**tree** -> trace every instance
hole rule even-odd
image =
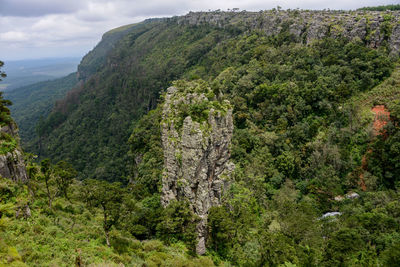
[[[224,207],[220,206],[218,207],[212,207],[210,210],[208,220],[209,234],[208,245],[215,251],[220,255],[225,258],[228,256],[229,248],[231,247],[234,240],[235,228],[234,222],[231,217],[229,213]]]
[[[109,232],[113,226],[117,224],[119,220],[121,212],[122,205],[125,193],[125,189],[121,187],[121,183],[110,183],[100,180],[88,179],[84,181],[84,189],[83,187],[84,198],[87,203],[89,207],[99,207],[103,214],[103,228],[105,236],[107,246],[110,246],[109,236]]]
[[[52,182],[53,184],[53,170],[51,164],[50,159],[45,159],[41,161],[40,165],[40,169],[42,173],[44,181],[45,181],[46,188],[46,192],[48,197],[48,203],[50,210],[52,207],[52,202],[55,196],[55,193],[52,191],[51,186]]]
[[[333,233],[327,243],[327,247],[325,250],[324,261],[327,266],[346,266],[360,251],[363,246],[363,242],[361,236],[356,229],[343,228]]]
[[[4,123],[7,124],[11,122],[12,120],[10,114],[10,110],[6,107],[12,105],[12,101],[3,99],[3,95],[2,97],[3,92],[0,92],[0,123]],[[4,79],[6,76],[5,72],[1,70],[1,66],[2,68],[4,64],[1,60],[0,62],[0,80],[1,82],[3,77]]]
[[[2,78],[5,78],[7,76],[4,71],[2,71],[0,70],[0,81],[2,81],[1,77]],[[4,66],[4,62],[2,61],[0,61],[0,68]]]
[[[193,254],[195,252],[196,240],[196,226],[200,219],[194,214],[189,205],[189,202],[185,201],[172,201],[163,211],[161,218],[161,222],[157,226],[158,236],[168,244],[181,240],[185,242],[188,247]]]
[[[72,184],[73,180],[77,175],[77,171],[72,167],[72,165],[65,161],[61,161],[56,164],[54,168],[54,172],[55,178],[59,192],[59,193],[63,194],[65,198],[69,200],[68,195],[68,189],[71,184]]]

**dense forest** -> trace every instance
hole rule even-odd
[[[105,34],[97,47],[83,58],[77,74],[17,91],[14,96],[16,118],[20,124],[28,181],[16,182],[6,178],[0,179],[0,266],[159,266],[399,266],[400,257],[400,68],[397,48],[400,38],[399,14],[394,4],[381,13],[369,13],[370,8],[352,12],[268,11],[264,14],[240,12],[209,12],[165,19],[155,19],[113,30]],[[215,112],[217,121],[232,115],[233,129],[227,153],[234,167],[226,177],[218,205],[212,205],[207,213],[207,252],[196,256],[199,222],[198,204],[179,196],[163,206],[168,153],[166,144],[180,142],[179,135],[165,136],[164,126],[194,135],[195,128],[187,129],[188,117],[210,141],[215,132],[210,119]],[[18,146],[18,137],[2,134],[0,152],[4,156]],[[1,126],[12,123],[8,106],[10,102],[1,98]],[[328,33],[315,35],[314,18],[322,24],[327,17]],[[346,26],[356,22],[366,28],[362,39]],[[308,17],[312,18],[302,31],[293,31]],[[183,167],[181,151],[172,154]],[[276,18],[275,27],[265,23],[271,16]],[[176,187],[185,188],[184,180],[177,179]],[[280,29],[272,33],[268,27]]]
[[[399,4],[395,5],[394,4],[392,5],[384,5],[380,6],[368,7],[361,8],[358,10],[373,11],[383,11],[390,10],[394,11],[396,10],[400,10],[400,6]]]
[[[68,91],[70,91],[77,83],[76,73],[73,73],[65,77],[49,81],[46,81],[18,88],[4,93],[4,97],[14,103],[10,108],[13,117],[18,124],[20,129],[19,134],[23,141],[34,139],[37,134],[37,125],[50,114],[56,101],[64,97]]]

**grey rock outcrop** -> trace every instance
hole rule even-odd
[[[349,199],[357,199],[361,196],[357,193],[353,192],[346,194],[346,198]]]
[[[346,199],[355,200],[353,199],[357,199],[361,196],[357,193],[353,192],[350,192],[348,193],[344,196],[339,195],[334,197],[334,200],[337,201],[344,201]]]
[[[287,29],[298,42],[310,43],[314,40],[326,37],[331,37],[336,38],[340,37],[351,40],[359,39],[372,48],[376,48],[387,42],[392,54],[400,55],[400,11],[337,11],[283,10],[265,10],[267,11],[253,12],[243,11],[239,12],[225,11],[201,12],[191,12],[185,16],[175,17],[169,20],[174,20],[180,24],[200,25],[205,24],[210,24],[217,27],[228,28],[235,28],[244,31],[259,30],[263,32],[268,36],[276,35]]]
[[[214,108],[207,109],[208,118],[200,123],[190,116],[180,118],[179,108],[182,104],[190,106],[202,103],[211,103],[203,93],[182,93],[175,87],[170,87],[167,92],[163,108],[162,141],[164,152],[164,170],[162,184],[162,203],[165,207],[173,200],[188,200],[193,211],[200,219],[197,227],[198,243],[195,251],[200,255],[205,253],[205,245],[207,237],[207,216],[210,208],[221,204],[221,198],[224,189],[228,184],[229,177],[235,167],[230,161],[230,148],[233,130],[232,111],[228,102],[221,103],[227,107],[225,111],[218,110]],[[178,126],[179,120],[183,120],[182,126]]]
[[[328,212],[324,214],[318,219],[328,219],[326,218],[331,219],[337,217],[335,216],[340,216],[343,214],[340,212]]]
[[[23,153],[18,145],[13,149],[3,154],[0,154],[0,175],[5,178],[11,179],[16,182],[27,182],[28,178],[26,170],[25,161],[24,163]],[[18,141],[18,136],[17,129],[16,125],[12,122],[12,123],[5,125],[0,128],[0,133],[3,137],[4,134],[10,136]],[[0,142],[4,142],[4,140],[0,140]]]
[[[391,34],[391,36],[389,40],[389,45],[391,48],[393,52],[395,52],[400,53],[400,23],[398,22],[393,28]]]

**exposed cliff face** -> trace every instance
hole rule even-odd
[[[94,74],[107,63],[107,55],[125,35],[131,31],[137,24],[130,24],[132,25],[127,25],[111,30],[107,32],[102,36],[102,40],[96,46],[94,49],[84,56],[81,62],[78,67],[77,78],[80,80],[84,81]]]
[[[112,54],[114,49],[118,47],[118,43],[125,37],[129,34],[133,32],[135,33],[136,37],[144,33],[148,30],[148,25],[155,22],[164,20],[162,19],[152,18],[154,19],[148,19],[142,22],[123,26],[113,29],[103,34],[102,39],[96,46],[95,48],[88,53],[83,57],[81,62],[78,67],[77,78],[81,81],[87,81],[91,76],[95,74],[101,69],[107,66],[110,67],[115,68],[117,64],[110,54]]]
[[[79,66],[77,75],[80,80],[86,80],[98,70],[106,64],[110,65],[115,64],[108,58],[108,54],[117,46],[119,41],[121,40],[134,29],[142,28],[146,32],[146,25],[153,22],[160,22],[167,21],[182,24],[198,25],[209,24],[219,27],[230,27],[244,31],[255,30],[263,30],[267,36],[279,34],[282,30],[289,29],[289,32],[300,42],[310,43],[312,40],[319,39],[330,36],[334,38],[341,37],[352,39],[359,38],[364,41],[368,45],[375,48],[380,46],[386,40],[393,53],[400,54],[400,11],[318,11],[296,10],[266,10],[258,12],[250,12],[246,11],[234,12],[215,11],[211,12],[191,12],[187,15],[170,18],[148,19],[141,23],[128,25],[111,30],[103,35],[101,42],[83,58]]]
[[[204,254],[207,235],[206,223],[209,209],[213,206],[220,205],[223,188],[228,184],[228,179],[235,166],[229,161],[230,155],[230,148],[233,129],[232,111],[228,102],[221,103],[209,100],[202,91],[193,90],[185,91],[185,88],[170,87],[167,92],[163,109],[162,136],[162,142],[164,150],[164,170],[162,184],[162,203],[165,207],[173,200],[188,200],[195,214],[199,216],[201,222],[197,225],[198,243],[195,251],[199,254]],[[190,113],[190,109],[195,110],[196,114]],[[191,83],[188,87],[194,86]],[[202,122],[201,117],[205,118]]]
[[[0,161],[0,176],[11,179],[17,182],[27,182],[28,178],[22,152],[19,146],[18,142],[19,136],[18,138],[17,128],[15,124],[12,122],[6,125],[0,127],[0,132],[1,136],[0,143],[1,148]]]
[[[279,34],[283,30],[289,29],[289,31],[298,42],[309,43],[316,39],[321,39],[325,37],[342,37],[351,40],[358,38],[362,40],[371,47],[375,48],[387,42],[393,54],[399,55],[400,51],[400,11],[373,12],[369,11],[315,11],[293,10],[267,10],[269,11],[251,12],[244,11],[240,12],[192,12],[184,16],[172,18],[179,23],[195,25],[210,24],[220,27],[233,27],[244,31],[255,30],[261,30],[268,36]]]

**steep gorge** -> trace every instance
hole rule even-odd
[[[106,34],[97,47],[84,58],[78,69],[78,76],[83,81],[82,85],[62,101],[58,105],[43,126],[50,131],[41,136],[43,156],[51,157],[56,160],[65,159],[73,163],[80,172],[82,177],[90,177],[112,181],[117,180],[126,181],[130,173],[123,166],[129,165],[127,140],[138,119],[156,106],[160,93],[175,79],[200,77],[206,80],[211,80],[237,60],[247,62],[251,59],[246,57],[246,53],[239,52],[233,62],[222,60],[217,64],[213,59],[225,45],[236,38],[256,33],[267,38],[276,38],[275,42],[295,42],[311,45],[313,40],[327,37],[360,40],[367,46],[376,48],[382,45],[388,48],[394,56],[398,53],[400,36],[399,12],[373,12],[307,11],[293,10],[285,11],[273,10],[262,12],[205,12],[193,13],[180,17],[151,20],[121,28]],[[114,125],[118,125],[117,132]]]
[[[65,99],[57,103],[53,112],[42,124],[43,153],[54,161],[67,158],[81,172],[79,178],[97,178],[83,181],[70,179],[69,195],[55,175],[72,178],[61,167],[65,162],[58,163],[51,172],[49,160],[29,166],[34,172],[31,187],[19,187],[24,206],[29,193],[33,219],[13,218],[14,226],[2,232],[1,240],[17,246],[24,260],[37,265],[69,263],[77,262],[91,264],[110,259],[110,264],[188,266],[192,264],[185,257],[190,258],[195,266],[229,265],[242,266],[394,266],[399,260],[400,138],[400,73],[398,65],[398,12],[361,12],[273,10],[262,12],[201,12],[167,19],[153,20],[117,29],[106,34],[101,44],[84,59],[79,72],[80,83]],[[390,121],[383,123],[385,135],[374,135],[374,107],[382,106],[390,113]],[[19,204],[19,197],[9,197],[8,202]],[[15,142],[8,142],[4,148],[15,148]],[[10,186],[9,195],[17,196],[17,191]],[[47,186],[46,174],[55,184]],[[45,205],[47,200],[54,198],[54,205]],[[107,182],[98,180],[121,181],[125,184]],[[360,170],[365,174],[360,185]],[[197,253],[210,255],[192,257]],[[6,133],[14,128],[3,128]]]

